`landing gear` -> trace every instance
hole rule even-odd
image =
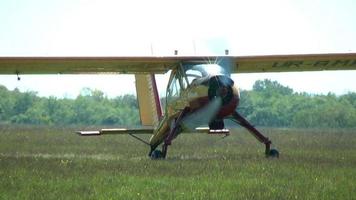
[[[165,159],[167,154],[168,146],[171,145],[173,139],[175,139],[181,131],[181,129],[180,125],[182,120],[186,113],[188,113],[189,109],[188,107],[187,107],[183,109],[183,110],[175,120],[172,120],[172,122],[170,126],[170,129],[168,134],[164,140],[161,151],[159,150],[153,150],[158,146],[154,146],[154,148],[150,147],[152,148],[150,154],[149,152],[149,156],[152,158],[150,159]]]
[[[167,154],[168,146],[171,145],[173,139],[175,139],[181,131],[181,127],[180,125],[184,116],[189,112],[189,108],[185,108],[179,115],[176,119],[171,122],[169,133],[166,136],[163,141],[162,150],[158,150],[156,149],[159,143],[151,147],[151,150],[148,156],[152,159],[165,159]],[[271,149],[272,142],[260,132],[251,124],[243,117],[235,111],[232,116],[238,124],[245,128],[258,140],[265,145],[265,153],[266,157],[271,158],[279,158],[279,152],[275,149]],[[209,128],[216,131],[219,130],[224,130],[224,124],[223,120],[216,119],[209,124]]]
[[[256,139],[265,144],[265,153],[266,157],[274,158],[278,158],[279,157],[279,153],[278,150],[274,149],[271,149],[270,147],[272,143],[271,141],[260,132],[251,124],[243,117],[237,112],[235,111],[232,115],[233,117],[236,121],[239,124],[243,127],[247,129]]]

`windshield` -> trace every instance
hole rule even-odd
[[[204,77],[210,75],[227,75],[227,74],[223,67],[217,64],[200,64],[198,65],[188,66],[186,69],[186,74],[192,74],[199,75],[202,77]]]
[[[224,69],[220,65],[216,64],[197,64],[199,65],[195,65],[185,66],[185,74],[187,78],[189,84],[193,82],[195,80],[203,77],[219,75],[227,75],[227,74]]]

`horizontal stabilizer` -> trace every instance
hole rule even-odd
[[[116,129],[103,129],[100,131],[102,135],[103,134],[151,134],[153,133],[153,129],[151,128],[133,129],[119,128],[118,128]]]
[[[111,129],[103,129],[95,131],[77,131],[78,134],[84,136],[93,136],[105,134],[152,134],[153,132],[153,128],[138,128],[134,129],[120,128],[115,128]]]
[[[220,129],[212,130],[214,129],[209,129],[209,127],[197,127],[195,130],[200,133],[214,134],[218,134],[229,135],[229,129]]]
[[[75,133],[81,134],[79,135],[87,136],[100,135],[101,134],[100,131],[78,131]]]
[[[227,129],[220,129],[214,130],[210,129],[208,133],[209,134],[220,134],[229,135],[229,130]]]

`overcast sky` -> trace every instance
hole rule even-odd
[[[139,56],[156,56],[173,55],[174,50],[178,49],[180,55],[222,55],[225,49],[229,49],[231,55],[250,55],[312,53],[356,52],[356,0],[281,0],[259,1],[255,0],[245,1],[234,0],[230,1],[152,0],[153,1],[137,0],[121,1],[93,0],[0,0],[0,56]],[[65,76],[61,75],[41,76],[22,76],[22,81],[17,81],[15,76],[2,76],[0,78],[0,83],[11,89],[17,87],[24,91],[29,90],[37,91],[44,97],[49,95],[75,97],[81,88],[86,87],[96,88],[104,91],[109,96],[135,92],[133,76]],[[324,93],[331,92],[342,94],[351,91],[356,92],[356,71],[333,71],[331,72],[243,74],[233,75],[235,81],[242,89],[251,89],[253,82],[258,79],[270,78],[291,87],[296,91],[304,91],[314,93]],[[158,76],[159,93],[164,94],[165,84],[168,76]]]

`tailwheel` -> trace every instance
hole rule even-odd
[[[224,121],[221,119],[216,119],[212,121],[209,123],[209,129],[214,130],[221,130],[225,128],[224,125]]]
[[[275,149],[271,149],[267,154],[266,152],[266,157],[271,158],[279,158],[279,151]]]
[[[164,155],[161,150],[154,150],[151,154],[150,156],[152,160],[164,159],[165,158]]]

